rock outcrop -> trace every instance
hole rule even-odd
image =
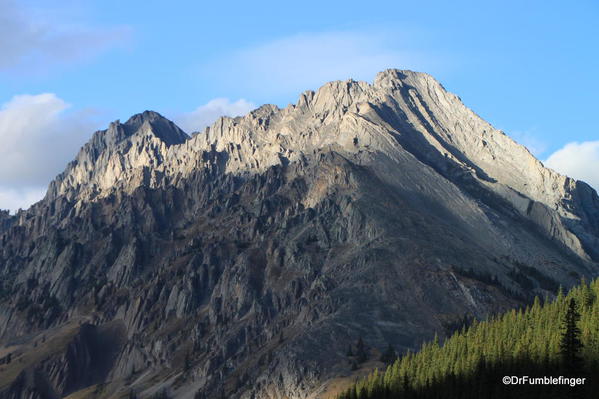
[[[145,398],[164,390],[173,397],[316,398],[331,392],[330,380],[351,376],[353,358],[347,357],[347,348],[362,337],[372,363],[389,343],[404,351],[437,334],[444,336],[466,319],[511,308],[537,294],[553,293],[559,285],[569,286],[582,277],[599,274],[599,197],[590,186],[548,170],[525,149],[478,117],[429,75],[408,71],[389,70],[378,74],[373,84],[352,81],[328,83],[316,92],[304,92],[296,104],[283,109],[267,104],[240,118],[220,118],[214,125],[190,137],[157,113],[147,111],[96,133],[65,171],[52,182],[44,200],[15,216],[0,215],[0,294],[0,355],[14,353],[11,368],[0,368],[0,397],[47,397],[38,392],[104,397],[132,394]],[[71,323],[80,323],[113,338],[107,346],[114,351],[101,370],[85,372],[78,385],[68,382],[71,360],[85,371],[93,352],[76,340],[61,354],[27,360],[40,334],[55,339]]]

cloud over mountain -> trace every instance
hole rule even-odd
[[[225,116],[235,117],[244,115],[256,107],[252,102],[242,99],[232,102],[227,98],[215,98],[205,104],[200,106],[191,112],[182,114],[175,118],[178,125],[184,130],[189,133],[191,132],[200,131],[207,126],[213,123],[218,117]]]
[[[329,32],[303,33],[284,37],[241,49],[225,55],[202,67],[202,73],[223,82],[223,84],[250,92],[256,92],[269,95],[279,95],[296,94],[308,88],[313,89],[330,80],[350,78],[369,81],[379,71],[392,65],[400,65],[410,68],[426,69],[430,56],[398,49],[398,35],[371,31],[333,31]]]
[[[78,149],[88,138],[94,127],[92,120],[92,111],[84,111],[70,112],[68,103],[51,93],[35,95],[21,95],[15,96],[0,107],[0,208],[14,209],[27,206],[41,197],[51,179],[60,172]]]
[[[589,141],[585,142],[572,142],[567,144],[562,148],[555,152],[545,161],[545,165],[561,173],[579,180],[582,180],[599,190],[599,141]]]

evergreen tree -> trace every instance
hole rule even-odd
[[[168,393],[166,389],[164,389],[156,393],[151,397],[154,399],[169,399],[169,397]]]
[[[397,358],[397,356],[396,352],[394,348],[390,343],[387,348],[381,355],[380,360],[386,364],[389,365],[393,363],[394,363]]]
[[[368,355],[365,344],[364,343],[361,337],[360,337],[357,343],[356,348],[356,359],[358,363],[364,363],[367,359],[368,361]]]
[[[345,354],[349,357],[355,356],[354,355],[352,349],[351,343],[348,347],[347,354]]]
[[[582,365],[581,351],[583,347],[582,342],[580,338],[581,332],[577,324],[580,319],[580,315],[577,309],[576,299],[571,298],[569,302],[568,309],[563,321],[563,326],[564,330],[561,337],[560,346],[560,354],[564,366],[566,370],[574,375],[575,373],[580,372]]]
[[[584,276],[581,281],[582,298],[582,302],[581,305],[586,308],[590,308],[593,304],[595,297],[592,288],[587,284],[585,278],[584,280]]]
[[[596,398],[599,391],[599,380],[587,378],[586,386],[578,388],[554,386],[525,385],[505,387],[501,382],[501,378],[506,375],[550,376],[563,375],[574,377],[599,375],[599,300],[599,278],[588,285],[584,282],[567,293],[560,289],[555,301],[536,299],[529,307],[510,311],[502,315],[490,317],[487,321],[476,321],[443,340],[442,346],[437,338],[432,342],[423,344],[421,350],[415,353],[409,351],[381,373],[376,372],[350,386],[339,398],[344,399],[411,399],[470,398],[501,399],[508,398],[545,399],[573,397]],[[352,351],[368,354],[365,343],[360,340],[357,346],[363,349]],[[350,359],[355,362],[357,356]]]
[[[187,352],[184,359],[184,371],[186,372],[190,370],[191,368],[191,356],[189,352]]]

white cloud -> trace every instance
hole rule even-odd
[[[68,112],[70,105],[52,93],[16,96],[0,107],[0,208],[10,208],[27,207],[33,199],[38,198],[49,182],[64,169],[67,163],[74,158],[78,150],[86,141],[95,127],[91,111]]]
[[[226,98],[216,98],[209,101],[207,104],[200,106],[195,110],[189,113],[183,114],[175,119],[177,125],[181,127],[184,131],[189,132],[200,131],[214,122],[221,116],[242,116],[257,107],[252,103],[243,99],[232,102]]]
[[[300,34],[283,38],[234,52],[202,67],[201,71],[208,79],[217,79],[221,84],[252,93],[256,92],[266,96],[296,94],[310,88],[316,88],[328,81],[343,79],[372,80],[377,72],[388,68],[421,69],[429,69],[430,56],[424,57],[414,52],[397,50],[398,34],[377,32],[325,32]]]
[[[510,134],[514,139],[518,143],[525,146],[531,153],[537,157],[542,156],[547,150],[547,143],[538,137],[536,134],[537,128],[533,128],[523,131],[515,131]]]
[[[74,23],[73,18],[81,17],[69,12],[70,6],[56,7],[41,9],[25,5],[25,1],[0,0],[0,69],[9,69],[21,72],[30,70],[45,69],[52,63],[73,61],[91,55],[115,45],[120,45],[130,34],[129,28],[125,27],[95,28],[83,23]]]
[[[14,214],[20,208],[25,209],[43,198],[46,192],[46,187],[31,187],[15,189],[16,188],[8,188],[0,187],[0,209],[8,209]]]
[[[544,164],[560,173],[561,173],[576,179],[584,181],[599,191],[599,141],[589,141],[580,143],[576,142],[569,143],[559,150],[550,155]]]

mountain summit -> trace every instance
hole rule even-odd
[[[147,111],[94,134],[67,169],[51,183],[45,199],[17,217],[4,216],[1,224],[0,277],[0,355],[11,353],[12,363],[0,370],[0,398],[63,397],[75,392],[86,397],[112,397],[133,393],[146,398],[164,389],[173,397],[298,398],[326,397],[345,381],[350,383],[361,368],[377,367],[378,354],[391,344],[402,351],[415,348],[425,339],[450,333],[467,319],[478,318],[522,304],[536,294],[547,295],[599,272],[599,198],[591,187],[547,169],[524,148],[477,116],[430,75],[409,71],[389,70],[379,73],[374,82],[336,81],[300,95],[298,102],[283,109],[267,104],[240,118],[223,117],[192,138],[157,113]],[[361,360],[347,353],[361,341]]]
[[[62,195],[69,197],[82,195],[81,190],[86,190],[86,199],[112,187],[125,177],[133,178],[130,173],[138,173],[140,168],[157,168],[163,161],[163,156],[169,147],[183,143],[190,137],[172,122],[153,111],[146,111],[140,114],[136,114],[123,124],[118,121],[111,123],[108,129],[94,133],[91,139],[80,151],[76,158],[59,177],[50,184],[47,197],[50,200]],[[136,176],[137,184],[142,184],[144,176]],[[146,175],[147,169],[143,169]]]

